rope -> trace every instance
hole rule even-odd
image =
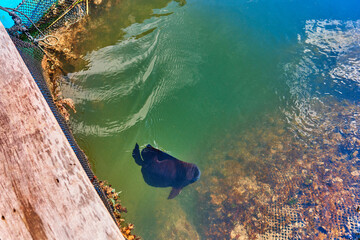
[[[16,10],[18,10],[20,6],[24,4],[26,0],[22,0],[22,1],[16,8]]]
[[[52,26],[57,22],[63,17],[70,11],[78,4],[83,1],[85,0],[79,0],[75,2],[63,13],[63,14],[52,23],[47,27],[47,29],[51,27]]]
[[[14,21],[14,26],[9,29],[9,31],[14,34],[12,35],[17,35],[16,33],[20,31],[24,33],[30,41],[36,43],[34,44],[38,45],[38,43],[42,42],[49,46],[53,46],[56,45],[59,40],[56,36],[50,35],[45,35],[26,14],[18,10],[17,9],[26,1],[24,0],[20,3],[16,9],[4,7],[0,6],[0,10],[6,11],[12,18]],[[33,38],[26,27],[22,25],[22,21],[21,19],[15,12],[19,13],[26,17],[36,29],[43,37],[41,38]],[[50,58],[51,58],[43,49],[39,46],[40,48],[44,53],[46,55]],[[56,41],[55,43],[51,43],[49,39],[55,39]]]
[[[47,45],[49,46],[53,46],[56,45],[59,40],[56,36],[51,35],[47,35],[42,38],[38,38],[33,41],[36,43],[41,42],[41,41]],[[49,42],[49,38],[50,39],[52,38],[56,40],[56,43],[53,44]]]
[[[7,9],[4,11],[8,10],[10,10],[21,14],[27,18],[36,29],[38,31],[44,36],[46,35],[35,25],[35,24],[26,14],[16,9],[11,8],[7,8],[1,7],[0,9],[4,9],[2,10]],[[19,18],[20,19],[20,23],[21,25],[21,20],[17,15],[15,14],[17,18]],[[11,16],[12,16],[9,11],[7,11]],[[16,25],[16,22],[15,23]]]

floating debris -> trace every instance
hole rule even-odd
[[[99,181],[99,184],[102,189],[106,195],[109,201],[108,201],[114,210],[114,215],[116,219],[117,224],[122,233],[127,240],[140,240],[141,238],[137,236],[132,234],[132,230],[134,229],[134,225],[130,223],[126,223],[123,217],[122,218],[122,213],[127,213],[127,209],[121,205],[121,202],[119,196],[120,192],[116,192],[115,189],[112,188],[110,184],[109,184],[105,181]]]
[[[55,101],[55,105],[56,105],[59,111],[64,117],[66,121],[68,121],[70,117],[70,114],[67,108],[69,107],[75,114],[76,112],[76,111],[74,103],[72,99],[68,98],[57,98]]]

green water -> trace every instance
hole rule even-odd
[[[317,121],[324,111],[314,107],[313,102],[319,100],[324,105],[321,98],[330,96],[339,101],[357,102],[357,75],[348,77],[345,67],[345,77],[333,75],[338,63],[347,66],[347,61],[338,60],[345,52],[335,50],[339,46],[350,50],[345,54],[353,53],[356,60],[358,49],[359,15],[352,7],[355,1],[342,4],[338,1],[228,1],[189,1],[185,4],[165,1],[125,1],[118,2],[109,12],[97,13],[91,33],[75,49],[84,56],[85,64],[69,66],[68,82],[62,84],[64,96],[74,99],[77,111],[71,118],[71,125],[77,140],[89,158],[98,178],[108,180],[117,191],[121,191],[122,202],[128,209],[126,219],[136,225],[135,233],[145,239],[178,239],[173,236],[166,238],[162,235],[172,231],[168,226],[177,224],[174,216],[184,219],[194,226],[190,231],[197,231],[202,239],[207,239],[202,235],[207,227],[205,219],[209,210],[199,211],[204,203],[199,203],[199,186],[206,186],[206,176],[196,183],[189,186],[174,200],[167,200],[170,189],[153,188],[144,183],[140,170],[131,157],[131,152],[136,142],[143,146],[149,143],[165,150],[179,159],[197,164],[203,172],[221,165],[225,158],[214,156],[215,152],[226,153],[235,140],[241,142],[241,134],[250,129],[261,129],[270,132],[274,122],[281,122],[286,132],[305,143],[316,129]],[[258,145],[255,154],[261,163],[260,149]],[[352,67],[358,69],[357,61]],[[302,118],[298,125],[293,123]]]

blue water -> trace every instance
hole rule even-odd
[[[255,201],[268,188],[277,206],[284,209],[296,202],[301,207],[324,201],[331,206],[332,200],[310,199],[310,203],[301,204],[303,196],[308,196],[308,187],[319,179],[325,179],[325,172],[334,171],[333,178],[341,173],[326,160],[324,164],[330,164],[326,171],[314,170],[311,161],[325,158],[323,148],[335,156],[336,143],[331,142],[335,128],[339,129],[348,123],[350,127],[344,127],[338,141],[351,141],[358,138],[357,121],[360,84],[360,1],[253,0],[247,1],[190,0],[182,6],[178,2],[154,1],[126,1],[110,11],[97,16],[97,22],[109,23],[107,28],[95,29],[82,46],[86,67],[76,67],[67,75],[70,81],[63,84],[64,96],[73,98],[78,112],[72,116],[71,122],[76,138],[90,159],[98,177],[109,181],[118,190],[122,191],[122,202],[128,209],[127,218],[136,225],[135,232],[145,239],[243,239],[256,239],[256,234],[262,239],[278,239],[267,225],[258,228],[255,222],[265,214],[247,215],[263,207],[264,200]],[[203,175],[199,182],[189,186],[174,200],[166,200],[170,190],[153,188],[144,183],[140,170],[130,155],[136,141],[143,146],[150,143],[163,149],[182,160],[195,163],[202,169]],[[314,239],[322,234],[334,239],[342,234],[325,227],[329,222],[325,216],[321,222],[317,221],[318,228],[310,230],[305,226],[314,226],[301,219],[296,224]],[[283,179],[299,179],[281,184],[272,184],[277,174],[283,174]],[[356,176],[358,167],[346,165],[347,176]],[[296,191],[279,190],[283,185],[298,187]],[[354,210],[349,211],[349,219],[356,219]],[[266,163],[266,167],[258,172],[253,169]],[[273,173],[265,178],[273,169],[283,169]],[[351,139],[344,133],[350,128]],[[312,156],[309,164],[300,165]],[[284,239],[295,239],[283,233]],[[347,227],[345,232],[356,231]],[[348,183],[341,174],[342,182]],[[261,223],[270,222],[269,217]],[[281,196],[289,199],[280,201]],[[229,196],[220,201],[219,197]],[[329,143],[321,143],[326,138]]]
[[[12,19],[8,13],[4,11],[0,10],[0,20],[2,24],[3,24],[5,28],[9,28],[13,26],[14,24],[13,20]],[[23,1],[21,0],[3,0],[0,2],[0,6],[5,7],[11,8],[15,8]]]

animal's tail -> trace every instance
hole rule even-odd
[[[136,163],[141,166],[143,165],[143,161],[141,157],[139,149],[139,145],[136,143],[135,147],[132,153],[133,158],[134,158]]]

